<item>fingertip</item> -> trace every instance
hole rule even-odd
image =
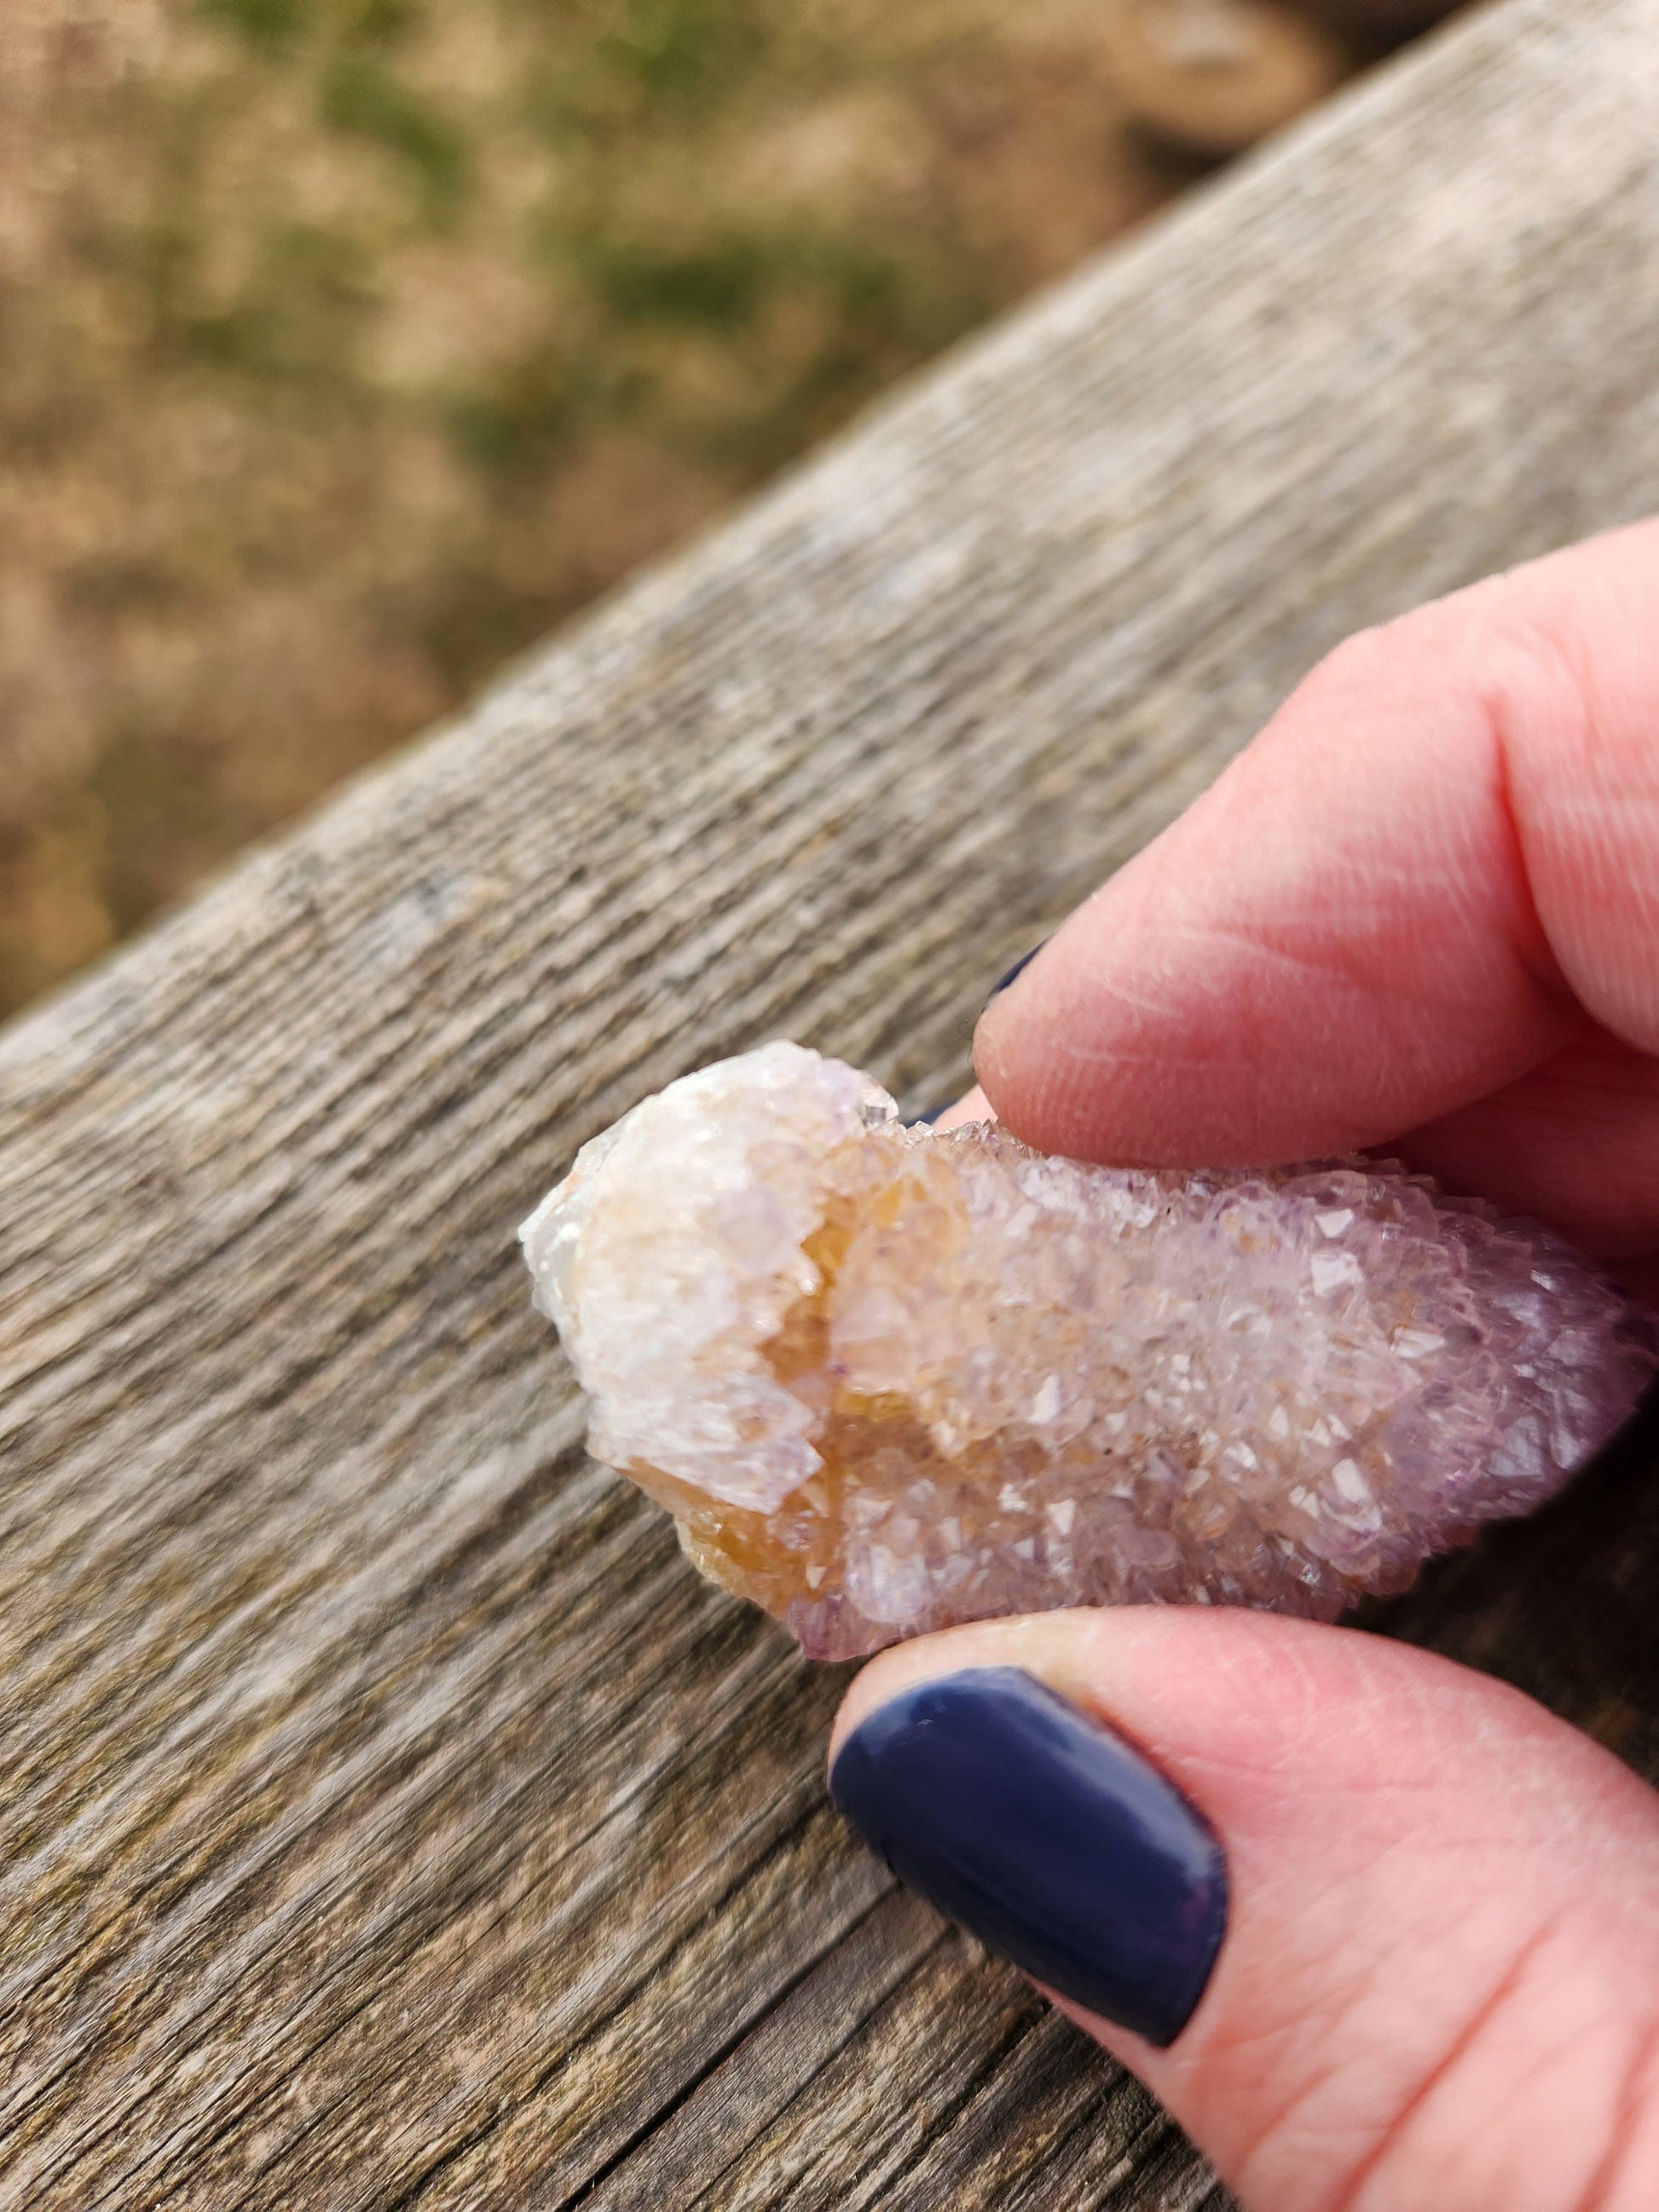
[[[1044,1613],[974,1622],[892,1644],[867,1661],[847,1689],[833,1724],[827,1760],[831,1770],[848,1735],[886,1702],[921,1683],[968,1668],[1005,1665],[1025,1668],[1065,1695],[1081,1693],[1093,1675],[1088,1650],[1101,1615],[1095,1609],[1071,1608]]]
[[[848,1716],[831,1756],[830,1790],[838,1808],[900,1878],[1050,1991],[1160,2049],[1176,2041],[1201,2000],[1225,1935],[1229,1902],[1225,1854],[1212,1826],[1156,1764],[1082,1698],[1066,1695],[1020,1657],[1041,1660],[1035,1639],[1017,1631],[1000,1638],[947,1640],[921,1663],[883,1668],[866,1705]]]
[[[1486,690],[1492,653],[1467,611],[1449,602],[1348,641],[1319,666],[1209,791],[1070,918],[1024,974],[987,1007],[975,1037],[975,1069],[992,1105],[1015,1133],[1042,1148],[1119,1164],[1238,1165],[1363,1148],[1456,1109],[1517,1077],[1567,1040],[1576,1019],[1539,925],[1506,800],[1501,741]]]

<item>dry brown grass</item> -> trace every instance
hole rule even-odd
[[[1158,205],[1189,173],[1137,139],[1112,88],[1104,43],[1113,0],[9,0],[0,58],[0,1003],[13,1007],[70,971],[257,834],[465,696],[495,664],[838,422],[878,387]]]

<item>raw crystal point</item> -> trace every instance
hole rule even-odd
[[[521,1231],[540,1306],[556,1323],[592,1401],[591,1448],[669,1508],[697,1565],[781,1618],[814,1657],[850,1657],[913,1633],[988,1615],[1116,1601],[1233,1601],[1329,1619],[1362,1592],[1401,1589],[1425,1556],[1549,1497],[1627,1415],[1656,1364],[1645,1322],[1621,1295],[1544,1231],[1435,1194],[1426,1181],[1370,1162],[1193,1174],[1111,1170],[1036,1154],[994,1124],[941,1133],[900,1125],[887,1094],[851,1066],[781,1042],[678,1081],[591,1143]]]

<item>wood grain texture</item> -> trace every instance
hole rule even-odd
[[[687,1066],[781,1032],[868,1063],[914,1102],[956,1085],[986,981],[1200,788],[1321,652],[1348,630],[1521,556],[1659,504],[1659,0],[1514,0],[1465,21],[925,380],[703,545],[617,599],[479,706],[0,1042],[0,2207],[755,2208],[1190,2208],[1220,2202],[1214,2183],[1142,2094],[853,1848],[824,1804],[817,1760],[840,1682],[684,1567],[664,1520],[583,1459],[567,1370],[529,1307],[512,1229],[585,1136]],[[1437,1572],[1385,1625],[1504,1670],[1659,1771],[1659,1656],[1648,1615],[1659,1528],[1640,1436],[1560,1508]]]

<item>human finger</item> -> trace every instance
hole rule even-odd
[[[1352,640],[1322,665],[1203,799],[1078,910],[981,1018],[975,1066],[993,1109],[1020,1136],[1044,1149],[1118,1162],[1224,1165],[1373,1146],[1443,1122],[1582,1048],[1601,1045],[1624,1135],[1602,1163],[1615,1188],[1659,1152],[1653,1064],[1659,1042],[1659,525],[1646,524],[1550,556]],[[1531,1164],[1521,1129],[1539,1094],[1520,1095],[1508,1133],[1519,1203],[1559,1173],[1562,1138],[1533,1115]],[[1644,1189],[1640,1237],[1659,1237],[1659,1212]]]
[[[1636,2212],[1659,2201],[1659,1800],[1612,1756],[1507,1686],[1415,1649],[1358,1633],[1241,1611],[1128,1607],[983,1623],[895,1648],[866,1667],[848,1694],[831,1750],[836,1800],[903,1878],[1025,1969],[1153,2089],[1255,2212]]]

